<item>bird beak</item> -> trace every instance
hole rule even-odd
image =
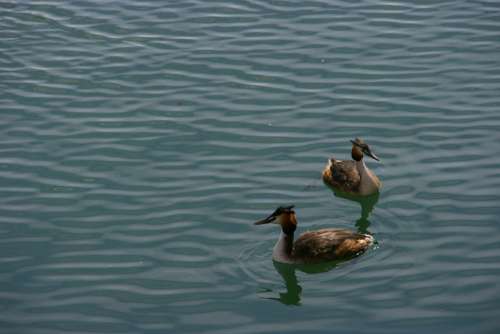
[[[276,219],[276,216],[273,214],[271,214],[271,215],[265,218],[254,223],[254,225],[261,225],[271,223]]]
[[[375,160],[377,161],[381,161],[380,160],[375,154],[370,151],[366,152],[368,156],[369,156]]]

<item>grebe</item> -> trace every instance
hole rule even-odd
[[[379,162],[379,159],[371,150],[369,146],[360,138],[356,138],[352,143],[353,144],[351,153],[353,160],[337,160],[334,158],[329,159],[328,163],[325,168],[322,175],[325,183],[337,190],[343,191],[350,194],[365,196],[377,193],[381,187],[381,183],[379,179],[365,164],[363,159],[364,153]]]
[[[254,223],[256,225],[275,223],[280,225],[282,230],[279,238],[273,250],[273,260],[284,263],[304,264],[349,259],[362,253],[373,244],[374,239],[371,235],[365,234],[361,234],[345,229],[336,229],[332,228],[313,231],[303,233],[294,243],[294,235],[297,225],[295,213],[292,206],[285,207],[279,206],[270,216]]]

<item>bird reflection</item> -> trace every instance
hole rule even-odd
[[[286,292],[280,292],[278,298],[274,297],[268,298],[271,299],[276,300],[286,305],[300,305],[301,296],[302,288],[298,283],[296,272],[296,266],[291,264],[287,264],[273,261],[274,266],[276,270],[282,277],[285,283],[286,288]]]
[[[360,218],[356,221],[355,226],[357,227],[358,233],[366,233],[371,234],[368,230],[370,224],[369,217],[379,199],[379,192],[368,196],[360,197],[351,195],[347,193],[335,190],[330,188],[336,197],[338,197],[353,201],[359,203],[361,207],[361,214]]]
[[[323,263],[302,265],[294,264],[290,264],[273,261],[273,265],[282,278],[285,284],[286,292],[280,292],[278,297],[264,297],[267,299],[276,300],[286,305],[293,305],[297,306],[301,305],[301,298],[302,288],[299,284],[296,273],[297,270],[310,274],[321,273],[334,269],[340,261]],[[271,290],[267,290],[267,292],[271,292]]]

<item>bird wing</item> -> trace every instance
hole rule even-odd
[[[294,243],[293,256],[308,261],[323,261],[345,259],[359,254],[367,249],[373,243],[373,239],[370,235],[356,233],[352,231],[344,229],[324,229],[320,230],[308,232],[301,235]]]
[[[346,161],[334,160],[331,165],[331,182],[334,187],[339,188],[347,192],[358,192],[361,181],[361,177],[356,167],[355,161],[349,160]]]

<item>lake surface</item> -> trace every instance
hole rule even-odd
[[[0,7],[0,333],[382,333],[499,333],[500,324],[500,1],[190,1],[94,1],[2,1]],[[299,268],[272,263],[271,251],[279,232],[276,226],[251,225],[281,204],[295,204],[301,231],[330,227],[349,228],[374,234],[378,245],[356,259],[341,264]],[[329,157],[348,158],[351,138],[363,137],[382,160],[366,162],[384,183],[380,196],[358,202],[336,196],[322,182],[319,175]]]

